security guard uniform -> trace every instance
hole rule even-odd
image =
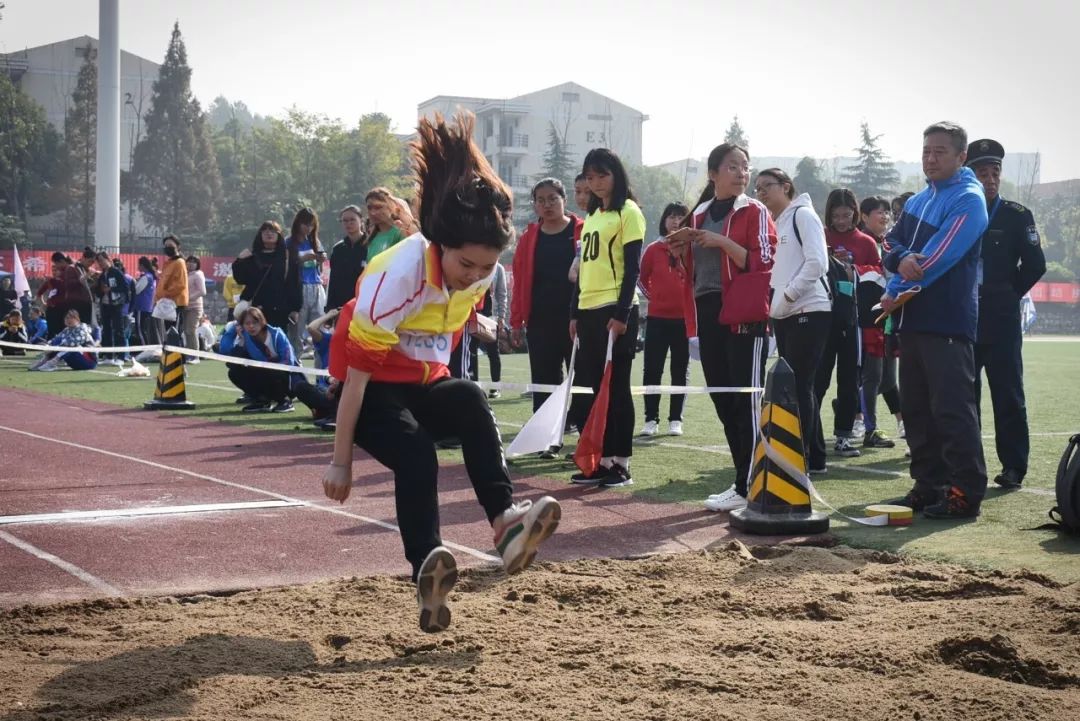
[[[994,481],[1006,489],[1019,487],[1028,469],[1029,434],[1023,385],[1022,336],[1020,317],[1020,300],[1046,272],[1045,260],[1037,227],[1030,210],[1018,203],[998,198],[988,199],[989,226],[982,239],[979,279],[979,310],[977,343],[975,349],[977,395],[981,390],[981,370],[985,368],[990,390],[994,414],[996,451],[1003,469]],[[969,145],[967,165],[972,168],[987,163],[1001,164],[1004,154],[1002,144],[985,138]]]

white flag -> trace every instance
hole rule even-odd
[[[577,345],[576,340],[571,355],[570,371],[562,384],[546,400],[522,428],[506,450],[506,457],[512,457],[545,451],[554,446],[561,446],[572,388],[574,363],[576,358]]]
[[[14,289],[20,298],[25,293],[30,292],[30,286],[18,253],[17,246],[14,246],[13,256],[14,274]]]

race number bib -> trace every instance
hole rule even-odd
[[[453,337],[453,333],[446,333],[438,335],[401,332],[399,336],[398,351],[408,357],[420,361],[440,363],[444,365],[448,364],[451,356]]]

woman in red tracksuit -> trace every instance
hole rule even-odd
[[[666,206],[659,223],[660,237],[650,244],[643,253],[638,286],[648,300],[648,317],[645,327],[644,360],[644,382],[645,386],[660,385],[669,348],[671,352],[671,385],[686,386],[689,373],[689,351],[684,314],[683,290],[685,271],[665,241],[665,236],[678,228],[689,213],[689,209],[683,203],[675,202]],[[646,394],[645,399],[645,423],[641,436],[654,436],[658,433],[660,394]],[[684,394],[671,394],[668,435],[683,435],[682,415],[685,399]]]
[[[532,202],[539,220],[530,224],[518,241],[512,263],[513,289],[510,306],[511,343],[516,347],[527,341],[532,384],[560,385],[563,381],[563,368],[569,368],[572,344],[568,331],[574,285],[569,276],[579,244],[583,220],[565,210],[566,192],[562,182],[554,178],[544,178],[532,188]],[[534,412],[539,409],[549,394],[534,391],[532,398]],[[577,419],[572,406],[568,421],[577,425]]]
[[[750,177],[748,152],[738,145],[726,143],[714,148],[707,161],[709,181],[690,219],[689,226],[668,237],[673,249],[682,255],[687,273],[684,285],[684,304],[692,354],[696,345],[709,386],[762,386],[767,352],[768,284],[777,240],[775,226],[766,206],[744,194]],[[711,496],[704,505],[712,511],[730,511],[745,507],[757,422],[757,399],[750,393],[718,393],[711,396],[725,432],[735,468],[734,484],[725,492]],[[743,275],[760,290],[760,298],[733,291],[735,279]],[[733,317],[744,322],[731,323]]]

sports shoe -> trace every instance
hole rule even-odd
[[[324,417],[313,422],[313,425],[320,430],[333,432],[336,431],[336,421],[335,417]]]
[[[488,398],[493,400],[501,398],[501,393],[499,389],[493,389],[495,388],[489,390],[488,394]]]
[[[834,446],[834,450],[835,454],[846,458],[857,457],[861,455],[861,452],[853,446],[849,438],[842,436],[837,436]]]
[[[247,405],[255,401],[255,399],[245,394],[235,400],[235,404],[242,405]]]
[[[824,465],[819,468],[809,468],[807,472],[809,476],[810,475],[822,475],[827,473],[827,466]]]
[[[583,472],[579,472],[571,476],[570,482],[574,484],[585,485],[593,485],[600,484],[607,476],[610,472],[610,468],[601,465],[591,474],[587,474]],[[573,460],[572,454],[569,459]]]
[[[419,624],[422,631],[432,633],[445,630],[450,624],[451,612],[445,599],[458,580],[458,572],[455,559],[448,549],[442,546],[436,546],[426,557],[419,570],[417,580],[417,598],[420,609]]]
[[[854,422],[852,429],[852,437],[858,438],[864,436],[866,432],[864,421],[861,419],[857,418]]]
[[[639,434],[641,436],[651,437],[657,435],[658,429],[658,422],[654,420],[650,420],[645,422],[644,426]]]
[[[52,359],[46,360],[36,367],[34,370],[45,372],[50,372],[57,371],[60,366],[60,361],[57,357]]]
[[[924,507],[923,512],[924,518],[937,519],[953,519],[976,518],[980,513],[980,504],[969,500],[964,492],[956,486],[949,486],[945,492],[944,497],[936,503]]]
[[[538,453],[539,458],[547,460],[553,460],[558,458],[562,447],[559,445],[552,445],[547,449]]]
[[[895,448],[895,442],[887,437],[882,429],[875,429],[875,430],[865,434],[863,441],[863,447],[868,448]]]
[[[248,413],[257,413],[268,412],[271,410],[272,404],[270,401],[266,401],[259,399],[243,407],[241,412]]]
[[[902,439],[906,439],[906,431],[905,426],[903,420],[898,420],[897,422],[898,434],[897,432],[898,437]]]
[[[291,400],[287,399],[278,402],[270,408],[270,412],[275,413],[284,413],[293,412],[295,408]]]
[[[711,495],[704,503],[705,509],[715,512],[727,512],[747,507],[747,500],[744,496],[738,495],[734,485],[723,493]]]
[[[683,429],[683,422],[674,420],[669,422],[669,429],[668,433],[672,436],[682,436],[684,432]]]
[[[526,569],[534,560],[539,545],[555,531],[561,518],[561,508],[557,500],[549,496],[545,496],[534,502],[527,500],[514,504],[495,519],[493,526],[495,547],[502,558],[505,571],[509,575],[513,575]]]
[[[185,359],[185,364],[189,365],[201,363],[201,359],[197,357],[190,357]]]
[[[916,512],[922,511],[939,500],[936,493],[928,493],[918,486],[914,486],[904,497],[888,500],[885,504],[905,506],[910,508]]]
[[[1003,471],[995,477],[994,482],[1003,489],[1010,490],[1022,488],[1023,474],[1019,471],[1015,469],[1003,469]]]
[[[634,484],[628,468],[619,463],[613,463],[608,472],[599,482],[599,486],[603,488],[614,488]]]

